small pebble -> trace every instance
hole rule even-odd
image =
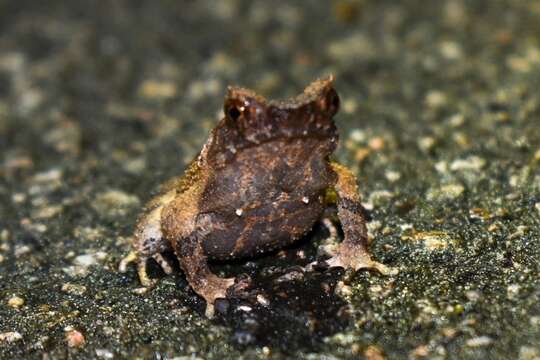
[[[31,247],[27,245],[17,245],[14,250],[14,254],[17,258],[27,254],[31,252]]]
[[[123,169],[127,172],[131,174],[136,175],[141,174],[146,168],[147,164],[145,159],[143,158],[135,158],[133,159],[129,159],[123,162],[122,165]]]
[[[27,197],[26,194],[20,193],[16,193],[11,196],[11,202],[12,200],[15,204],[19,204],[25,202]]]
[[[84,346],[85,342],[85,338],[83,334],[77,330],[73,329],[68,329],[65,334],[67,345],[70,347],[74,347],[76,348]]]
[[[448,100],[446,95],[442,92],[437,90],[433,90],[429,92],[428,92],[425,99],[426,105],[431,108],[439,108],[443,106],[447,103]]]
[[[52,206],[46,206],[42,208],[36,209],[36,210],[32,212],[32,218],[35,219],[49,219],[54,217],[62,212],[63,208],[62,206],[54,205]]]
[[[64,283],[61,288],[62,291],[69,294],[74,295],[83,295],[87,290],[86,286],[70,283]]]
[[[23,298],[16,295],[15,295],[11,297],[10,297],[7,302],[8,306],[12,307],[13,308],[19,308],[24,305],[25,301]]]
[[[377,190],[379,191],[374,191],[370,194],[368,199],[369,203],[374,203],[372,204],[380,205],[385,202],[392,198],[394,195],[393,193],[387,190]]]
[[[80,255],[75,258],[73,262],[76,265],[84,267],[88,267],[97,264],[97,260],[95,256],[92,254],[83,254],[85,255]]]
[[[375,151],[377,151],[381,150],[385,148],[385,140],[381,137],[375,137],[371,139],[370,139],[368,143],[369,147],[370,148]]]
[[[442,174],[444,174],[448,173],[449,169],[449,166],[447,162],[445,161],[440,161],[436,163],[435,162],[434,168],[435,166],[436,171]]]
[[[427,200],[431,201],[436,200],[453,200],[457,198],[462,195],[465,189],[463,185],[457,183],[444,185],[439,188],[435,189],[430,189],[427,194]]]
[[[5,333],[0,333],[0,343],[4,342],[8,343],[12,343],[16,341],[22,340],[22,335],[18,332],[3,332]]]
[[[477,156],[471,156],[464,159],[458,159],[453,161],[450,165],[450,170],[455,171],[478,171],[482,169],[486,164],[486,160]]]
[[[454,60],[458,59],[462,57],[462,50],[460,44],[456,42],[450,41],[443,41],[440,45],[440,51],[442,56],[449,60]]]
[[[468,291],[466,291],[465,295],[469,301],[475,302],[479,300],[481,296],[481,295],[478,291],[470,290]]]
[[[265,295],[259,294],[256,297],[258,303],[265,307],[270,305],[270,303],[269,299],[264,296]]]
[[[425,152],[429,152],[436,144],[436,139],[430,136],[425,136],[427,137],[420,137],[422,138],[418,139],[417,144],[420,149]]]
[[[410,352],[410,358],[420,358],[427,357],[429,354],[429,347],[426,345],[421,345],[419,346],[418,346]]]
[[[62,177],[63,174],[61,170],[54,168],[56,169],[52,169],[42,172],[38,173],[33,176],[32,181],[38,183],[45,183],[61,181]]]
[[[459,332],[455,329],[450,327],[445,327],[441,329],[441,332],[446,338],[451,339],[455,337],[458,333]]]
[[[347,114],[355,114],[358,108],[358,102],[354,99],[345,99],[342,104],[343,104],[342,109],[343,107],[343,112]]]
[[[480,336],[468,340],[466,341],[466,345],[470,347],[479,347],[486,346],[490,345],[493,341],[493,339],[487,336]]]
[[[145,80],[139,88],[139,93],[144,97],[150,99],[163,99],[170,98],[175,96],[177,92],[177,88],[175,84],[171,82],[152,80]]]
[[[367,134],[363,131],[359,129],[355,129],[350,132],[349,137],[352,141],[360,143],[361,142],[365,141],[367,137]]]
[[[461,114],[458,113],[451,116],[448,120],[451,126],[454,127],[458,127],[464,124],[465,120],[465,117]]]
[[[367,347],[368,348],[364,351],[364,355],[367,360],[385,360],[386,358],[383,353],[382,349],[377,346],[373,345],[371,345]]]
[[[106,359],[110,359],[114,358],[114,354],[110,351],[106,349],[96,349],[95,352],[97,357]]]
[[[109,190],[97,195],[95,199],[92,203],[92,207],[99,213],[110,218],[127,216],[129,211],[134,208],[139,207],[140,201],[138,197],[119,190]]]
[[[377,284],[369,287],[369,290],[372,294],[377,295],[381,294],[383,290],[382,286]]]
[[[30,232],[44,233],[48,229],[46,225],[41,223],[35,223],[31,221],[31,220],[27,218],[23,218],[20,222],[24,229]],[[23,248],[22,245],[21,248]]]
[[[4,242],[8,241],[10,237],[10,233],[9,230],[5,229],[4,228],[1,232],[0,230],[0,239],[3,243]]]
[[[441,250],[446,249],[453,241],[447,233],[439,231],[429,231],[425,232],[419,232],[414,235],[414,239],[422,241],[426,249],[430,251]]]
[[[354,160],[359,163],[361,163],[370,155],[371,151],[369,148],[368,148],[363,147],[356,150],[354,156]]]
[[[536,161],[540,161],[540,149],[539,149],[535,152],[534,156],[534,160]]]
[[[300,271],[293,270],[285,274],[274,280],[275,283],[287,282],[300,280],[304,278],[304,274]]]
[[[401,178],[401,174],[399,172],[390,170],[387,170],[385,173],[385,177],[386,177],[388,181],[392,182],[392,183],[397,181]]]
[[[519,351],[519,360],[539,360],[540,358],[540,350],[537,348],[530,346],[522,346]]]
[[[138,287],[140,288],[136,288],[132,290],[133,292],[134,293],[138,295],[142,295],[148,292],[149,288],[147,287]]]
[[[507,287],[507,295],[509,299],[515,299],[519,294],[519,293],[521,286],[518,284],[512,284]]]

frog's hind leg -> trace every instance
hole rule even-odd
[[[325,262],[331,267],[340,267],[352,269],[356,271],[363,268],[376,270],[383,274],[387,274],[396,273],[394,270],[381,263],[372,260],[367,248],[368,242],[366,222],[363,208],[361,203],[355,176],[350,170],[336,163],[332,163],[331,165],[338,178],[335,188],[338,196],[337,203],[338,216],[344,233],[345,238],[338,248],[337,254]]]
[[[235,283],[235,278],[222,278],[216,275],[209,269],[207,257],[201,245],[203,235],[196,232],[184,238],[179,239],[176,243],[175,248],[181,266],[192,289],[206,301],[206,316],[211,318],[214,314],[214,303],[217,298],[226,298],[228,293],[234,289],[230,289]]]

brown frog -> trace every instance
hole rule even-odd
[[[183,176],[168,183],[161,194],[150,201],[136,228],[134,239],[134,251],[121,262],[120,270],[125,271],[128,263],[136,261],[138,265],[138,275],[143,286],[150,286],[153,282],[146,273],[147,262],[151,257],[169,274],[172,270],[162,254],[173,249],[192,289],[207,301],[207,315],[212,316],[214,300],[225,297],[235,287],[241,288],[247,284],[235,283],[235,278],[221,278],[212,273],[208,265],[208,260],[222,260],[246,257],[283,247],[301,238],[321,219],[329,205],[334,205],[344,233],[344,239],[333,257],[326,261],[328,266],[357,270],[369,267],[387,275],[391,269],[382,264],[372,260],[367,249],[367,231],[355,175],[350,170],[329,159],[338,142],[338,134],[333,119],[339,108],[340,101],[331,77],[313,82],[297,97],[284,101],[270,101],[248,89],[229,86],[224,105],[224,116],[214,129],[199,155],[191,164]],[[336,204],[328,204],[326,193],[333,190],[337,196]]]

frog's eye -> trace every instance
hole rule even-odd
[[[243,113],[246,109],[246,105],[241,102],[233,100],[229,100],[231,101],[227,101],[224,107],[224,112],[226,117],[234,122],[235,122],[241,117]]]
[[[337,113],[339,109],[340,104],[340,100],[338,95],[335,89],[330,89],[326,96],[326,105],[328,109],[329,112],[333,115]]]
[[[228,108],[227,113],[228,117],[232,119],[232,120],[236,120],[240,117],[241,113],[241,111],[236,106],[232,106]]]

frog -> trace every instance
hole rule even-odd
[[[344,236],[334,255],[325,260],[317,260],[307,265],[306,270],[312,271],[323,263],[325,268],[340,267],[354,272],[363,269],[370,269],[386,275],[393,272],[392,268],[372,259],[369,251],[365,210],[362,205],[356,176],[352,171],[332,158],[338,144],[339,135],[334,119],[339,109],[340,99],[334,86],[335,78],[331,75],[316,80],[307,86],[300,95],[284,100],[269,100],[249,88],[229,86],[224,101],[222,118],[213,129],[199,154],[187,168],[183,176],[170,180],[158,195],[149,201],[136,225],[133,238],[133,251],[120,262],[120,272],[126,272],[129,263],[136,262],[139,280],[144,287],[150,287],[156,282],[147,275],[148,262],[153,258],[167,275],[173,272],[173,268],[164,254],[171,251],[175,254],[191,288],[206,301],[206,316],[213,317],[215,300],[224,299],[251,286],[249,277],[221,277],[212,272],[208,262],[247,258],[285,247],[303,238],[319,222],[333,226],[335,220],[339,220]]]

